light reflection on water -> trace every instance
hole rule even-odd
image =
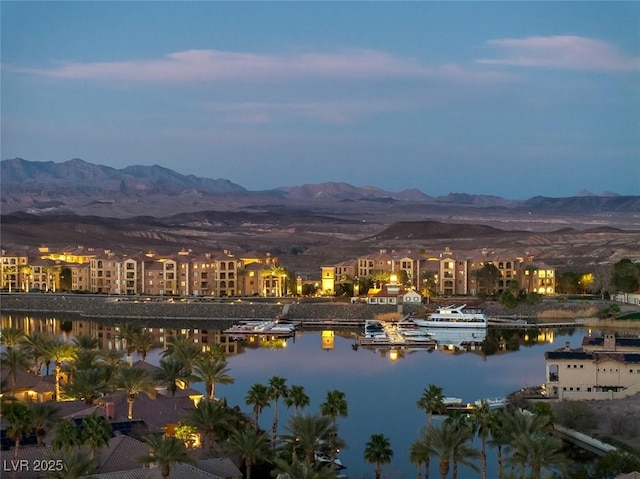
[[[553,340],[528,346],[520,345],[519,350],[484,356],[480,351],[458,352],[441,349],[430,351],[422,349],[393,352],[387,349],[354,348],[355,340],[347,335],[336,334],[332,343],[318,331],[305,332],[287,340],[285,347],[259,348],[245,347],[242,353],[228,356],[230,374],[236,379],[232,385],[216,384],[216,396],[227,399],[230,406],[238,405],[251,416],[251,407],[245,404],[246,393],[254,383],[266,384],[273,375],[286,377],[288,386],[303,385],[312,403],[302,413],[316,413],[329,390],[337,389],[345,393],[348,402],[349,416],[338,420],[340,434],[348,445],[339,454],[350,478],[373,477],[374,466],[366,463],[363,458],[365,444],[371,435],[381,433],[390,439],[394,455],[392,463],[384,466],[383,477],[391,479],[416,477],[415,467],[408,461],[408,449],[426,423],[426,414],[417,408],[416,402],[430,383],[443,388],[445,395],[459,397],[468,403],[483,398],[503,397],[521,387],[542,385],[545,375],[544,352],[564,346],[566,341],[576,348],[581,342],[584,332],[578,329],[570,332],[556,332],[538,340]],[[86,321],[71,321],[71,336],[80,332],[94,335],[103,330],[100,324]],[[279,406],[279,432],[284,433],[290,413],[280,400]],[[10,321],[19,327],[39,326],[41,320],[14,316]],[[273,415],[272,408],[265,408],[260,418],[261,427],[270,432]],[[162,348],[150,351],[147,361],[158,364]],[[471,479],[477,477],[476,473],[461,467],[458,478]],[[489,454],[489,477],[496,476],[495,455]],[[204,384],[196,383],[191,386],[204,393]],[[431,476],[435,477],[437,464],[432,460]],[[8,317],[2,316],[2,327],[8,326]],[[178,334],[190,334],[193,330],[177,330]],[[48,319],[47,328],[55,328]],[[436,425],[443,418],[435,418]]]

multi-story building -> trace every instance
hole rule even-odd
[[[603,338],[585,337],[580,348],[572,349],[568,343],[563,348],[545,353],[546,373],[545,387],[548,396],[553,398],[581,400],[586,399],[610,399],[626,397],[640,392],[640,338],[617,338],[614,333],[605,333]]]
[[[28,257],[26,253],[4,250],[1,250],[2,255],[0,261],[2,284],[2,288],[8,289],[10,291],[16,291],[22,289],[24,283],[23,279],[25,272],[28,267]]]

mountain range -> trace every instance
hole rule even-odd
[[[446,196],[432,197],[415,188],[393,193],[373,186],[358,187],[339,181],[290,187],[281,187],[265,191],[251,191],[226,179],[213,179],[181,174],[157,165],[149,166],[135,165],[120,169],[94,164],[78,159],[57,163],[51,161],[37,162],[15,158],[1,161],[1,199],[4,212],[25,211],[36,213],[60,211],[86,213],[87,207],[131,200],[143,202],[148,198],[157,203],[160,197],[179,199],[187,211],[195,211],[187,204],[208,203],[226,204],[219,198],[234,198],[237,203],[240,198],[264,205],[280,201],[296,202],[305,205],[330,202],[347,207],[346,203],[386,204],[398,203],[439,206],[492,207],[542,210],[640,212],[640,196],[621,196],[614,193],[594,195],[584,190],[574,196],[563,198],[536,197],[523,201],[512,200],[490,195],[475,195],[463,193],[451,193]]]

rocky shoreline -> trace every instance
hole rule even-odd
[[[246,300],[219,301],[191,299],[187,301],[175,300],[132,300],[127,298],[87,296],[68,294],[4,294],[0,297],[2,313],[69,313],[88,318],[129,319],[227,320],[276,318],[281,317],[304,322],[335,320],[359,322],[373,318],[377,315],[397,311],[396,306],[381,306],[377,305],[324,302],[299,302],[295,301],[279,302],[266,302]]]

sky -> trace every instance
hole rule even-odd
[[[517,200],[539,195],[561,197],[584,191],[640,195],[640,2],[420,2],[347,1],[343,2],[170,2],[81,2],[15,2],[1,1],[1,158],[60,162],[75,158],[116,168],[157,164],[184,174],[227,179],[252,191],[335,181],[396,191],[415,188],[433,196],[460,193],[495,195]]]

